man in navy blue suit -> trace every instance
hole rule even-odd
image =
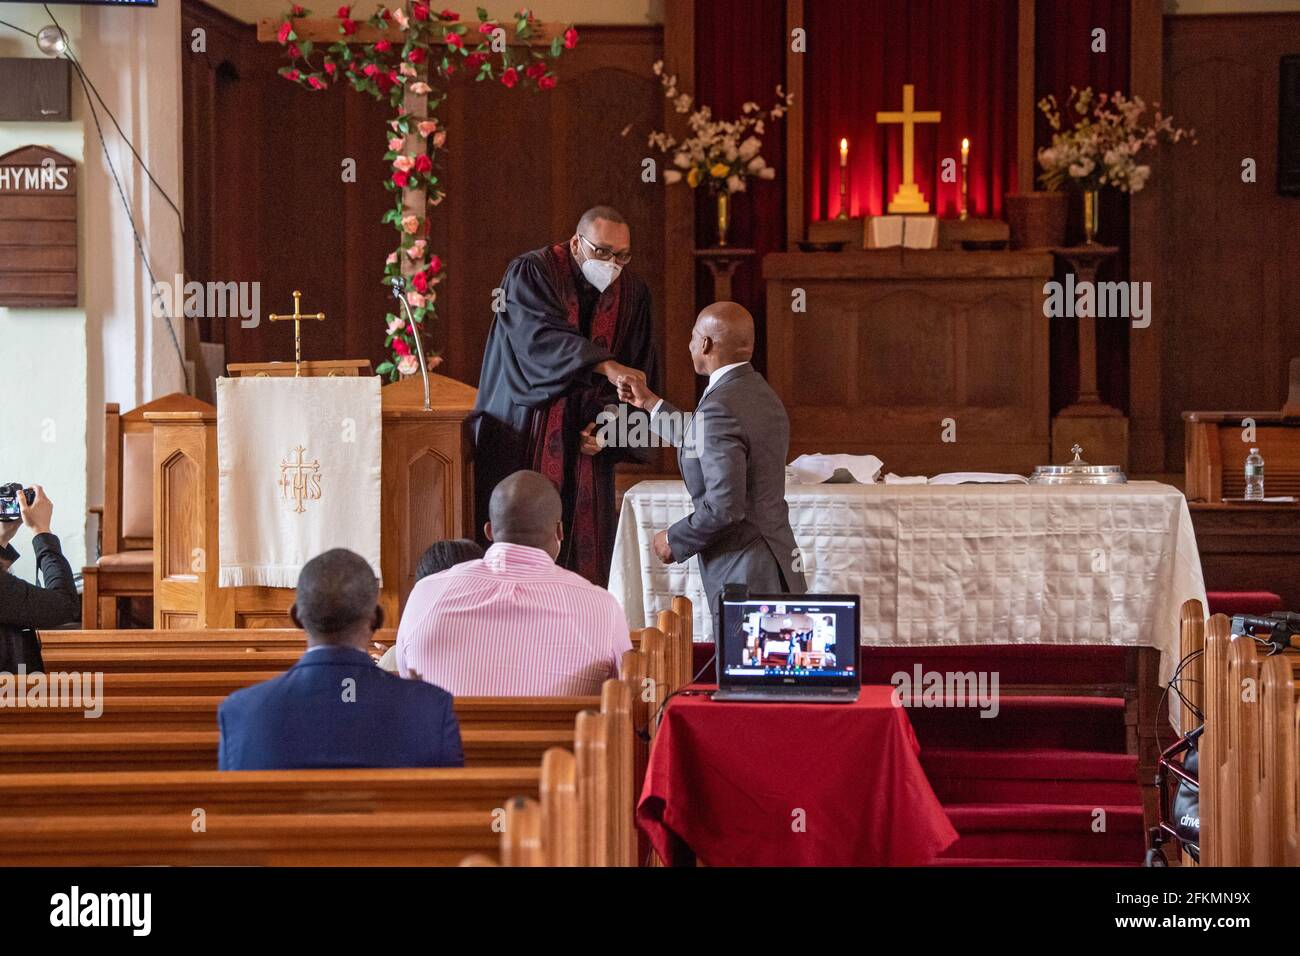
[[[346,549],[331,549],[308,562],[301,571],[291,616],[295,624],[307,632],[307,651],[294,666],[278,678],[234,692],[219,708],[220,745],[219,768],[225,770],[348,768],[456,767],[464,765],[460,732],[450,693],[421,680],[408,680],[378,669],[366,651],[383,620],[375,575],[366,561]]]

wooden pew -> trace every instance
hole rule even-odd
[[[0,775],[0,802],[6,816],[40,817],[116,813],[189,816],[199,807],[210,817],[232,814],[427,812],[502,807],[512,795],[536,796],[539,791],[539,768],[522,766],[498,768],[265,771],[223,772],[214,770]]]
[[[295,628],[257,629],[161,630],[154,629],[46,630],[38,632],[44,649],[52,650],[113,648],[124,650],[251,647],[265,649],[297,649],[300,653],[306,649],[306,632]],[[396,628],[383,628],[374,633],[374,642],[378,649],[385,649],[395,642]]]
[[[106,693],[96,704],[103,712],[96,718],[86,718],[84,706],[0,707],[0,735],[43,733],[65,730],[76,733],[210,731],[217,727],[215,714],[225,695],[123,695]],[[463,697],[454,699],[454,709],[463,729],[550,729],[565,730],[572,728],[574,717],[582,710],[599,706],[599,697]]]
[[[56,732],[0,735],[0,775],[24,773],[64,773],[177,770],[216,770],[219,734],[215,731],[132,732]],[[545,750],[553,746],[572,746],[573,729],[466,729],[461,732],[467,766],[513,766],[538,764]]]
[[[409,866],[454,865],[468,853],[496,853],[500,838],[493,826],[493,810],[485,808],[477,810],[413,813],[332,813],[236,814],[208,818],[204,832],[194,832],[190,814],[165,817],[147,815],[0,817],[0,838],[6,850],[7,866],[258,865],[289,866]]]
[[[1297,679],[1300,675],[1300,654],[1284,654],[1265,658],[1261,667],[1260,704],[1260,749],[1259,772],[1255,780],[1251,809],[1255,824],[1252,864],[1256,866],[1296,866],[1300,861],[1297,827],[1297,788],[1300,783],[1300,765],[1297,758],[1297,722],[1300,718],[1300,708],[1297,704]]]

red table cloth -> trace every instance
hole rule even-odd
[[[928,781],[918,759],[920,749],[905,709],[893,706],[890,686],[865,686],[855,704],[715,702],[695,688],[669,701],[655,739],[636,818],[660,857],[669,865],[689,860],[691,853],[710,866],[846,866],[919,865],[928,863],[958,838]]]

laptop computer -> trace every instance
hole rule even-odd
[[[748,595],[742,598],[720,595],[721,638],[717,650],[717,690],[713,700],[763,702],[771,701],[852,703],[860,691],[860,651],[859,638],[860,598],[856,595]]]

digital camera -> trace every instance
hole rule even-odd
[[[28,507],[34,502],[35,492],[32,488],[24,489],[20,483],[11,483],[0,486],[0,521],[16,521],[21,520],[21,509],[17,496],[21,493],[25,496]]]

